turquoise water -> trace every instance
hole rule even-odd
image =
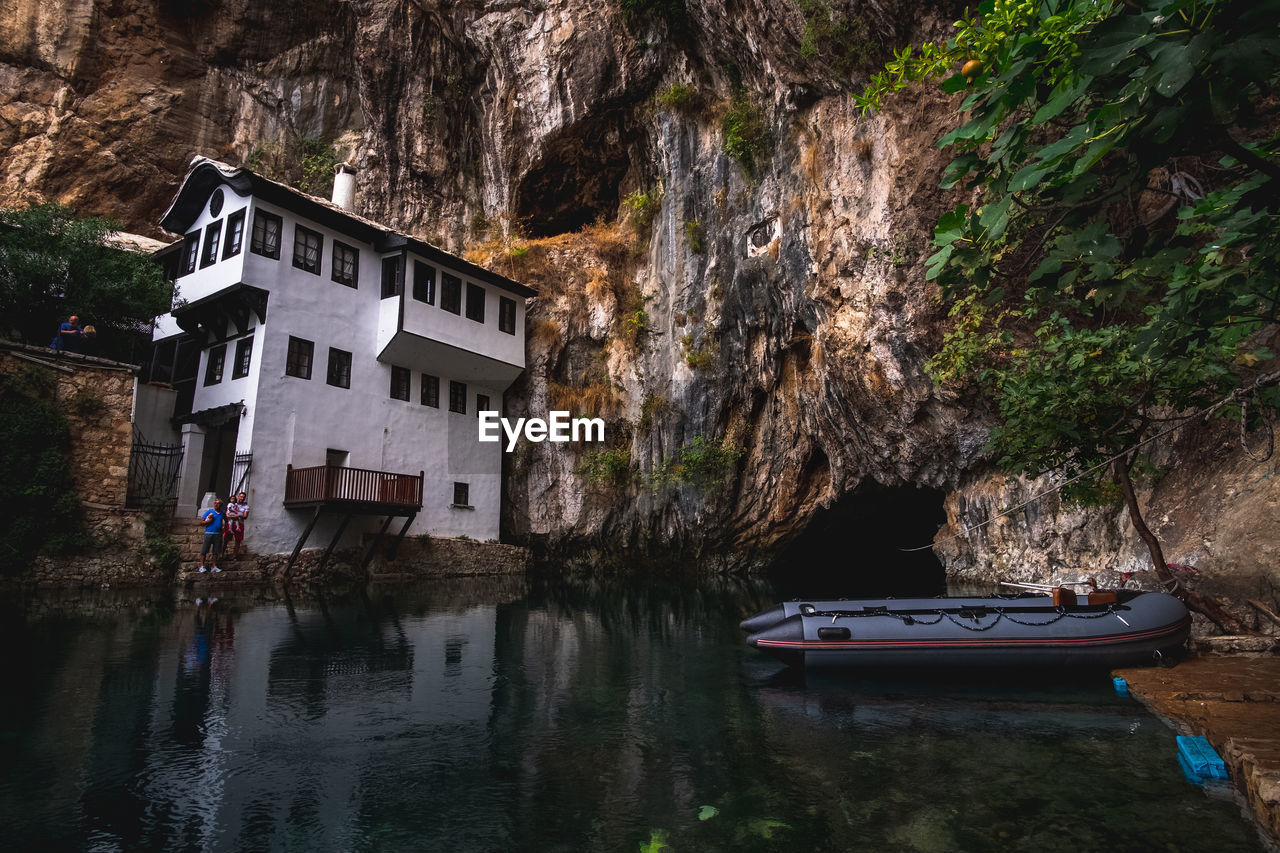
[[[223,596],[213,604],[164,592],[10,601],[3,610],[5,692],[0,702],[0,813],[9,849],[568,851],[986,851],[1254,851],[1263,846],[1235,803],[1211,798],[1184,781],[1176,765],[1173,733],[1134,702],[1115,697],[1106,673],[1085,677],[917,678],[800,677],[744,645],[736,621],[771,602],[773,591],[757,587],[526,586],[522,583],[475,582],[381,588],[346,595],[282,600],[260,593]]]

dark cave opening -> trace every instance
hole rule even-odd
[[[622,116],[616,115],[605,119],[583,122],[573,127],[571,132],[549,143],[538,160],[522,178],[515,194],[516,215],[530,238],[545,237],[577,231],[593,222],[611,219],[617,214],[621,198],[620,188],[632,166],[631,157],[626,144],[629,134]]]
[[[869,481],[815,515],[801,534],[781,552],[769,575],[784,596],[836,597],[927,596],[945,593],[946,583],[944,568],[928,545],[946,519],[943,503],[944,493],[936,489],[909,486],[887,487]]]

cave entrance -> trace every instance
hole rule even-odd
[[[945,571],[932,549],[911,550],[931,543],[939,527],[946,522],[942,490],[919,487],[886,487],[872,481],[848,493],[815,515],[798,538],[782,551],[769,573],[783,597],[835,597],[930,596],[945,593]]]
[[[621,112],[597,119],[581,121],[559,137],[547,143],[541,156],[520,182],[515,193],[516,215],[530,237],[546,237],[575,231],[600,219],[611,219],[616,216],[620,202],[619,188],[633,166],[627,142],[634,135]]]

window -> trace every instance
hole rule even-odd
[[[224,201],[224,192],[220,186],[212,193],[209,204],[209,211],[211,216],[218,217],[223,207]]]
[[[450,381],[450,394],[449,411],[464,414],[466,413],[466,384],[455,381]]]
[[[516,304],[515,300],[505,297],[499,297],[499,319],[498,323],[500,331],[513,335],[515,334],[516,316]]]
[[[331,448],[326,448],[326,467],[346,467],[349,460],[349,451]]]
[[[430,304],[435,304],[435,268],[422,262],[415,261],[414,266],[413,295],[414,300]]]
[[[222,379],[226,354],[226,344],[209,349],[204,380],[204,385],[208,386],[220,383]]]
[[[309,380],[311,378],[314,344],[310,341],[290,336],[286,364],[286,375]]]
[[[470,507],[469,498],[469,483],[455,482],[453,486],[453,506],[462,507]]]
[[[461,314],[461,279],[448,273],[441,273],[441,296],[440,307],[444,310],[456,314]]]
[[[326,384],[342,388],[350,388],[352,353],[334,348],[329,348]]]
[[[358,287],[358,250],[335,240],[333,244],[332,271],[332,280],[341,284],[354,288]]]
[[[467,283],[467,295],[466,316],[470,319],[477,322],[483,323],[485,318],[485,291],[483,287],[471,283]]]
[[[403,290],[404,269],[403,264],[404,259],[402,254],[390,257],[384,258],[382,262],[381,291],[381,298],[384,299],[400,295]]]
[[[426,374],[422,374],[421,379],[421,389],[420,404],[438,408],[439,406],[439,378],[435,376]]]
[[[477,416],[481,412],[490,411],[490,399],[488,395],[482,394],[477,394],[476,400],[477,412]]]
[[[200,267],[204,268],[211,265],[217,261],[222,224],[220,219],[205,227],[204,246],[201,255]]]
[[[241,251],[243,238],[245,210],[241,209],[230,215],[227,221],[227,231],[223,257],[225,259],[238,255]]]
[[[409,369],[392,365],[391,372],[390,398],[406,401],[410,401],[410,373]]]
[[[251,252],[273,259],[279,259],[282,227],[282,220],[279,216],[257,209],[254,214],[250,248]]]
[[[250,367],[252,353],[253,337],[251,336],[237,340],[232,378],[237,379],[248,376]]]
[[[323,238],[320,234],[300,225],[295,225],[295,239],[293,255],[293,266],[318,275],[320,271],[322,252]]]
[[[196,231],[186,235],[184,239],[183,256],[180,275],[188,275],[195,271],[198,257],[200,236],[200,232]]]

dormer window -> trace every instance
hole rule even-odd
[[[320,270],[323,242],[323,235],[297,224],[295,230],[295,241],[293,255],[293,266],[311,273],[318,275]]]
[[[218,258],[218,251],[221,234],[222,224],[221,220],[217,220],[205,227],[203,250],[201,256],[200,267],[205,268],[215,263]]]
[[[237,255],[241,252],[243,239],[245,210],[241,209],[233,213],[228,217],[225,244],[223,255],[223,260]]]
[[[195,271],[198,258],[201,232],[198,230],[185,235],[184,242],[180,276],[189,275]]]
[[[279,259],[282,224],[281,217],[258,209],[254,215],[250,250],[254,253],[272,259]]]

